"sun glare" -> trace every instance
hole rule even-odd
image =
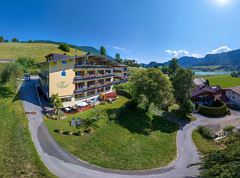
[[[230,3],[231,0],[215,0],[215,2],[219,5],[224,6]]]

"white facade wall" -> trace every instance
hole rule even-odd
[[[227,98],[232,102],[237,105],[240,106],[240,95],[236,93],[231,90],[227,90],[226,93]]]

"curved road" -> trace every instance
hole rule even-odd
[[[28,112],[37,112],[34,115],[28,114],[29,124],[30,130],[32,137],[34,143],[38,153],[43,161],[50,171],[54,173],[56,176],[66,178],[70,177],[91,178],[123,178],[132,177],[136,178],[140,177],[149,178],[179,178],[196,177],[199,175],[198,166],[192,165],[199,162],[200,157],[192,140],[191,135],[192,131],[198,126],[203,124],[207,124],[207,120],[203,117],[199,117],[197,121],[190,123],[179,123],[181,127],[177,134],[177,145],[178,155],[177,159],[165,167],[157,169],[142,171],[120,171],[101,168],[89,164],[78,159],[69,153],[59,146],[51,136],[48,131],[43,122],[43,118],[42,109],[39,105],[38,98],[34,86],[34,82],[37,82],[32,80],[33,81],[26,81],[21,87],[21,97],[25,111]]]

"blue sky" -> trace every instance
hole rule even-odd
[[[167,60],[174,56],[179,57],[186,55],[199,57],[208,53],[213,53],[231,50],[240,48],[240,4],[239,0],[100,0],[14,0],[1,0],[0,23],[0,34],[7,38],[18,37],[20,40],[39,39],[62,41],[78,45],[88,45],[98,48],[102,45],[106,46],[108,54],[114,56],[116,52],[119,52],[123,58],[134,58],[141,62],[146,63],[152,61],[162,62]]]

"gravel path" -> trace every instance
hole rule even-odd
[[[177,134],[177,145],[178,155],[177,159],[170,164],[165,167],[157,169],[152,170],[138,171],[120,171],[101,168],[94,166],[80,160],[69,153],[59,146],[52,137],[49,133],[43,122],[43,118],[42,109],[39,105],[38,99],[34,87],[34,82],[37,82],[32,80],[33,81],[27,81],[22,85],[21,90],[21,97],[25,111],[28,112],[38,112],[34,115],[28,115],[30,131],[32,136],[32,139],[34,143],[38,153],[45,164],[53,173],[59,177],[68,178],[68,177],[97,178],[125,178],[129,177],[158,178],[179,178],[196,177],[199,175],[198,166],[194,165],[195,163],[199,163],[200,157],[192,140],[191,135],[192,131],[198,126],[203,124],[206,125],[210,122],[208,118],[201,116],[197,114],[195,115],[198,119],[194,122],[186,124],[187,123],[179,123],[181,127]]]

